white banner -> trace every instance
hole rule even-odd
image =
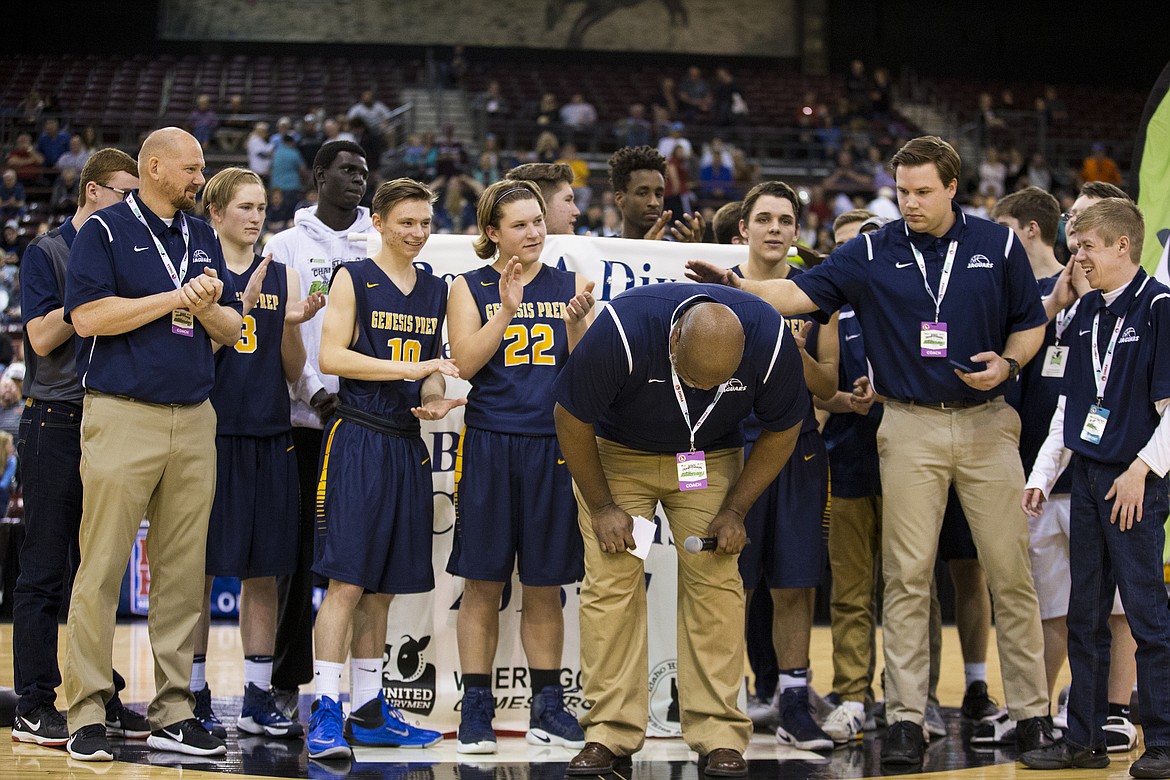
[[[448,733],[458,728],[462,688],[456,634],[456,618],[463,580],[444,573],[452,544],[455,457],[463,424],[462,408],[441,421],[423,424],[423,436],[432,455],[435,509],[433,562],[437,583],[433,593],[397,597],[390,608],[383,679],[389,700],[411,718]],[[684,266],[688,259],[705,259],[728,267],[746,260],[746,247],[573,236],[548,236],[542,258],[547,264],[582,274],[595,281],[599,304],[634,286],[685,279]],[[649,658],[650,712],[648,734],[655,737],[680,735],[676,665],[676,557],[668,527],[660,510],[654,518],[659,530],[645,566],[649,619]],[[491,679],[497,707],[496,730],[522,733],[527,730],[531,692],[527,663],[519,640],[521,588],[517,575],[505,588],[500,609],[499,644]],[[485,264],[473,253],[470,236],[434,235],[416,263],[450,282],[455,276]],[[580,715],[586,706],[581,695],[578,624],[579,584],[562,588],[565,617],[565,637],[561,679],[570,708]],[[448,396],[455,397],[468,392],[467,382],[447,380]],[[378,236],[371,241],[370,254],[378,252]]]

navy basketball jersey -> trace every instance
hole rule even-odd
[[[354,351],[380,359],[421,362],[440,357],[443,344],[442,331],[446,310],[447,286],[441,279],[416,267],[415,287],[405,295],[371,258],[344,265],[353,282],[358,339],[351,347]],[[395,427],[417,431],[420,423],[411,413],[411,408],[419,406],[423,380],[367,381],[341,377],[339,385],[339,399],[341,403],[378,417]]]
[[[784,321],[794,336],[800,331],[805,322],[811,322],[812,326],[806,338],[805,351],[815,357],[817,348],[820,324],[807,315],[785,316]],[[750,414],[743,422],[744,437],[747,442],[755,442],[763,430],[754,414]],[[810,405],[809,411],[802,424],[801,433],[806,433],[819,427],[813,407]],[[786,278],[790,279],[804,271],[791,265]],[[738,264],[731,269],[738,277],[744,278],[743,272]]]
[[[523,302],[506,330],[500,346],[490,360],[469,380],[471,385],[465,417],[466,425],[496,432],[535,435],[555,435],[553,383],[569,354],[565,323],[562,317],[566,304],[575,295],[576,275],[543,264],[534,278],[524,287]],[[489,265],[463,274],[484,324],[500,307],[499,285],[500,273]]]
[[[287,269],[283,264],[272,262],[268,267],[257,303],[243,319],[240,339],[233,347],[220,347],[215,356],[216,374],[210,399],[217,413],[217,434],[235,436],[271,436],[290,430],[290,403],[281,360],[281,351],[287,295]],[[251,266],[242,275],[226,269],[235,285],[237,300],[242,299],[245,288],[263,258],[256,256]]]

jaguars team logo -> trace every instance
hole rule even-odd
[[[436,696],[436,666],[428,662],[424,652],[432,639],[429,635],[417,639],[405,634],[397,646],[386,644],[383,660],[383,685],[388,703],[402,711],[425,716],[430,715],[434,707]]]
[[[658,664],[652,671],[649,677],[649,719],[652,727],[663,735],[670,736],[681,736],[681,723],[679,702],[676,659],[669,659]]]

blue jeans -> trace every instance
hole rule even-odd
[[[74,403],[31,401],[26,405],[20,424],[17,446],[25,510],[25,535],[19,554],[20,571],[13,594],[13,645],[15,689],[19,697],[18,712],[25,715],[40,706],[54,703],[61,676],[57,661],[58,623],[67,591],[79,563],[78,534],[81,518],[80,440],[81,406]],[[115,673],[115,689],[124,688],[124,681]]]
[[[1140,711],[1146,747],[1170,746],[1170,616],[1163,574],[1164,521],[1167,515],[1167,479],[1150,474],[1146,481],[1141,520],[1124,533],[1108,520],[1114,501],[1104,499],[1115,479],[1126,470],[1126,466],[1106,465],[1074,453],[1071,466],[1073,476],[1071,498],[1070,541],[1071,592],[1068,614],[1068,655],[1072,679],[1067,740],[1083,747],[1104,747],[1102,728],[1108,715],[1108,681],[1111,635],[1108,625],[1116,586],[1120,595],[1137,648],[1136,654]]]

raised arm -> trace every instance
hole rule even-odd
[[[447,322],[452,358],[459,367],[460,376],[469,380],[489,361],[499,348],[505,333],[523,299],[522,270],[520,263],[515,257],[506,264],[499,281],[501,306],[484,324],[464,277],[457,277],[452,285],[448,306]]]

